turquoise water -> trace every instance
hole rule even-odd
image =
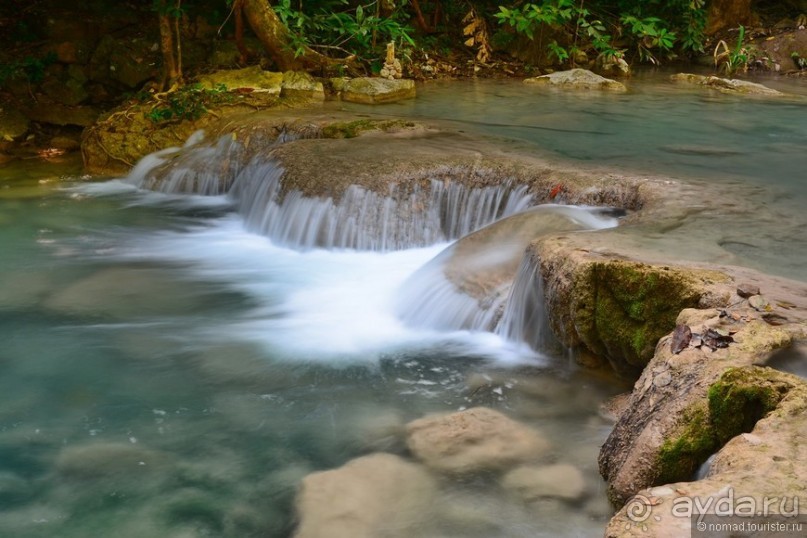
[[[6,164],[0,171],[0,448],[0,537],[148,537],[280,537],[294,534],[294,494],[301,477],[378,450],[407,456],[402,426],[428,413],[487,404],[538,430],[552,443],[551,460],[576,465],[586,480],[585,496],[576,503],[549,502],[527,505],[506,495],[493,477],[441,481],[439,501],[418,523],[418,536],[442,537],[599,536],[610,514],[595,459],[611,425],[597,413],[600,402],[627,387],[571,368],[565,358],[533,353],[490,333],[403,326],[392,309],[399,286],[447,245],[385,253],[286,249],[247,231],[227,198],[158,195],[140,192],[119,182],[93,184],[81,178],[75,162],[48,164],[36,160]],[[426,86],[414,102],[382,108],[384,113],[442,118],[466,130],[515,139],[509,146],[544,155],[675,176],[679,179],[755,187],[763,218],[745,213],[742,260],[789,276],[804,277],[805,247],[804,217],[807,126],[804,103],[750,101],[669,90],[651,80],[636,80],[634,94],[583,98],[554,93],[537,98],[515,83],[493,82]]]
[[[627,81],[628,93],[579,93],[532,87],[515,81],[480,80],[461,85],[438,81],[421,86],[418,99],[375,108],[342,103],[339,108],[371,115],[386,114],[441,121],[453,128],[503,138],[508,149],[536,155],[551,161],[626,174],[644,174],[688,182],[722,186],[723,190],[702,201],[704,212],[689,219],[689,226],[695,234],[709,233],[729,254],[722,257],[716,248],[714,258],[700,256],[694,261],[730,261],[799,280],[807,280],[807,153],[807,79],[762,77],[754,80],[789,94],[780,100],[728,95],[669,83],[666,78],[672,71],[641,71]],[[743,213],[725,211],[739,199],[748,200],[752,207]],[[693,249],[684,246],[674,257],[693,260]]]

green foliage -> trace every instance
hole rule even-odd
[[[802,70],[807,69],[807,58],[802,58],[798,52],[795,51],[791,53],[791,57],[794,61],[799,69]]]
[[[5,64],[0,64],[0,87],[4,85],[11,79],[24,79],[30,82],[40,82],[44,77],[45,69],[56,61],[57,57],[55,53],[50,52],[41,57],[27,56],[21,59]]]
[[[745,29],[742,25],[739,28],[738,38],[734,48],[730,49],[724,40],[719,41],[714,50],[714,59],[716,67],[723,70],[726,75],[730,76],[739,71],[746,71],[748,67],[749,57],[749,49],[744,45]]]
[[[415,45],[411,35],[413,30],[404,23],[408,16],[404,11],[401,4],[391,13],[385,16],[377,15],[375,2],[353,6],[346,0],[327,0],[296,5],[290,0],[280,0],[273,8],[281,20],[291,32],[292,46],[298,55],[302,53],[304,46],[341,50],[355,54],[363,59],[379,58],[388,42],[394,42],[401,48]]]
[[[538,2],[530,2],[514,7],[499,6],[498,11],[494,16],[499,22],[532,39],[549,29],[555,37],[546,45],[549,54],[560,63],[574,63],[578,52],[589,50],[606,57],[621,57],[628,51],[633,51],[641,61],[659,64],[660,58],[673,57],[676,50],[683,52],[702,51],[703,34],[706,18],[703,0],[675,0],[671,2],[628,0],[607,1],[602,0],[542,0]]]
[[[152,122],[159,123],[168,121],[193,120],[199,119],[208,110],[206,106],[227,102],[233,97],[222,83],[213,89],[205,89],[197,84],[182,87],[176,91],[168,93],[164,101],[160,100],[146,115]]]

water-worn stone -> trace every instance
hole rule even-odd
[[[746,283],[740,283],[737,287],[736,291],[739,297],[744,298],[748,298],[752,296],[760,294],[760,288],[754,284]]]
[[[679,83],[684,83],[714,89],[726,93],[768,96],[780,96],[784,95],[783,93],[760,84],[738,79],[729,79],[713,76],[706,76],[684,73],[680,73],[671,76],[671,81]]]
[[[341,96],[344,101],[368,104],[378,104],[394,102],[415,97],[416,90],[414,81],[409,79],[397,79],[391,80],[383,78],[367,77],[358,77],[345,82],[341,91]]]
[[[376,453],[353,460],[337,469],[314,473],[304,478],[296,501],[299,524],[294,538],[375,538],[381,536],[402,538],[410,535],[407,529],[411,529],[429,508],[436,494],[436,482],[425,469],[391,454]]]
[[[265,71],[258,66],[252,66],[247,68],[232,70],[222,70],[218,71],[198,77],[197,81],[203,88],[214,89],[222,85],[231,90],[242,88],[249,88],[274,95],[280,96],[284,76],[282,73]]]
[[[478,407],[446,415],[427,416],[407,424],[407,443],[413,454],[430,467],[446,473],[471,473],[486,470],[501,470],[520,463],[539,460],[549,449],[549,442],[538,432],[509,418],[497,411],[482,407]]]
[[[3,103],[0,107],[0,141],[6,141],[10,142],[19,139],[28,132],[29,124],[28,118],[15,108]]]
[[[325,100],[325,95],[323,83],[316,80],[306,72],[292,71],[288,71],[283,74],[281,86],[281,97],[301,98],[317,100]]]
[[[55,469],[62,476],[79,480],[102,478],[110,478],[123,474],[140,474],[148,472],[155,472],[164,467],[170,460],[166,454],[135,444],[108,442],[96,442],[68,445],[61,450],[55,461]]]
[[[505,489],[514,493],[527,502],[533,501],[542,498],[557,498],[569,501],[579,500],[585,493],[585,481],[582,472],[574,466],[569,464],[557,464],[544,466],[521,466],[510,471],[502,478],[502,485]]]
[[[606,258],[588,250],[568,248],[564,238],[541,239],[530,247],[534,256],[539,261],[544,280],[550,321],[554,333],[569,347],[585,347],[598,356],[605,358],[616,372],[626,377],[636,377],[652,357],[658,340],[674,328],[679,311],[687,307],[720,306],[729,300],[728,294],[716,291],[729,277],[718,271],[642,263],[621,259]]]
[[[622,92],[628,90],[622,83],[603,77],[585,69],[576,68],[570,70],[557,72],[546,75],[524,79],[524,82],[530,84],[547,85],[568,89],[603,90]]]

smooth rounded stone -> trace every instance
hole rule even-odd
[[[539,432],[515,421],[497,411],[482,407],[478,407],[446,415],[427,416],[407,424],[407,444],[413,454],[431,468],[451,474],[505,469],[515,464],[538,460],[548,451],[550,444]]]
[[[312,76],[305,72],[289,71],[283,74],[280,97],[304,98],[318,100],[325,100],[325,95],[323,83],[316,80]]]
[[[0,142],[5,141],[13,141],[20,138],[27,133],[30,121],[19,111],[11,107],[7,104],[3,104],[0,108]]]
[[[602,90],[623,92],[628,90],[624,84],[601,76],[584,69],[576,68],[565,71],[560,71],[545,75],[525,79],[524,82],[530,84],[547,85],[559,87],[566,89]]]
[[[557,498],[569,501],[577,501],[585,495],[585,481],[582,472],[574,466],[569,464],[556,464],[545,466],[523,466],[512,470],[504,476],[501,483],[503,488],[516,494],[526,502],[530,502],[543,498]]]
[[[429,510],[436,494],[436,482],[423,467],[393,455],[384,453],[375,453],[351,461],[337,469],[310,474],[303,480],[296,502],[299,525],[294,536],[298,538],[349,538],[406,537],[412,535],[411,531]]]
[[[367,104],[377,104],[394,102],[416,97],[416,89],[414,81],[409,79],[396,79],[392,80],[372,77],[358,77],[341,84],[341,97],[344,101]]]
[[[406,433],[405,421],[400,411],[394,408],[366,408],[353,414],[348,417],[350,426],[347,435],[354,439],[353,444],[365,449],[380,451],[384,450],[389,451],[403,446]]]
[[[155,315],[177,315],[186,313],[200,307],[200,295],[196,294],[192,285],[177,280],[164,271],[149,269],[125,268],[109,268],[100,270],[67,286],[49,297],[44,302],[45,308],[62,314],[107,317],[119,319]]]
[[[239,88],[252,88],[258,91],[265,92],[275,95],[280,95],[284,77],[283,73],[263,71],[259,66],[252,66],[246,68],[234,70],[222,70],[200,76],[197,81],[203,88],[214,89],[222,85],[231,90]]]
[[[62,476],[79,480],[103,478],[109,478],[123,474],[135,474],[152,473],[164,469],[168,465],[169,459],[166,454],[133,443],[98,442],[65,446],[59,453],[54,464],[57,472]]]
[[[756,285],[748,283],[740,283],[737,287],[736,292],[740,298],[749,298],[752,296],[760,294],[760,288]]]

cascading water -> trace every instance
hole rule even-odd
[[[395,315],[408,326],[433,331],[469,331],[493,333],[509,341],[527,345],[534,350],[542,350],[549,337],[545,324],[541,282],[534,264],[523,256],[528,243],[539,236],[558,232],[599,229],[617,225],[616,219],[602,215],[600,209],[548,204],[532,207],[533,198],[525,186],[513,186],[506,182],[496,187],[469,188],[458,182],[436,180],[404,186],[392,184],[384,195],[357,185],[349,186],[339,198],[306,196],[298,190],[283,190],[284,170],[268,156],[257,156],[244,164],[245,153],[234,137],[226,136],[210,147],[192,139],[183,149],[166,150],[146,157],[130,174],[128,182],[165,193],[226,194],[234,204],[246,230],[268,237],[274,245],[301,250],[320,248],[384,252],[418,248],[458,240],[402,283],[395,299]]]
[[[536,238],[552,233],[600,229],[616,226],[617,219],[603,214],[601,209],[545,204],[502,219],[460,239],[412,275],[401,288],[397,304],[398,315],[408,324],[417,327],[431,327],[443,330],[464,330],[493,332],[512,342],[525,343],[535,350],[543,350],[550,337],[546,325],[542,282],[535,263],[525,251],[528,244]]]
[[[417,183],[411,186],[391,185],[386,193],[381,194],[355,185],[348,187],[339,198],[308,196],[299,191],[284,189],[282,182],[284,170],[268,156],[257,156],[244,164],[244,148],[231,136],[224,136],[214,145],[199,144],[196,140],[181,149],[169,149],[147,156],[133,170],[127,180],[139,187],[170,194],[229,195],[236,204],[248,230],[268,237],[276,244],[298,249],[323,248],[343,248],[377,251],[387,251],[419,247],[457,239],[499,219],[522,211],[533,204],[533,198],[526,186],[515,186],[506,181],[495,187],[469,188],[459,183],[432,179],[424,186]],[[276,143],[288,141],[284,137]]]

